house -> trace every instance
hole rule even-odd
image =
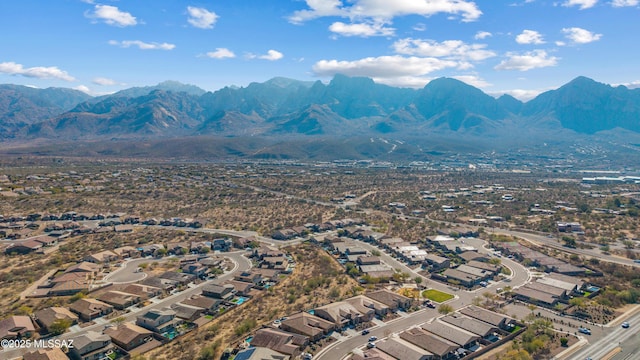
[[[534,290],[525,286],[513,290],[513,293],[515,298],[523,301],[542,306],[552,308],[557,304],[558,298],[548,293]]]
[[[557,230],[560,232],[579,232],[583,231],[580,223],[576,222],[558,222],[557,225]]]
[[[298,233],[292,229],[288,228],[286,229],[277,230],[272,234],[272,238],[278,240],[288,240],[298,236]]]
[[[97,297],[98,300],[111,305],[118,310],[122,310],[126,308],[134,305],[140,302],[141,298],[139,296],[121,291],[112,290],[106,292],[102,294]]]
[[[178,282],[173,280],[165,279],[157,277],[148,277],[140,282],[140,285],[144,285],[161,289],[166,292],[169,292],[173,290],[178,286]]]
[[[224,285],[228,284],[233,286],[236,295],[241,296],[249,296],[254,284],[252,283],[245,282],[241,281],[229,280],[224,283]]]
[[[372,320],[374,315],[374,311],[368,311],[364,314],[362,313],[351,304],[344,301],[336,302],[314,309],[315,315],[333,323],[340,329],[349,325],[354,325]]]
[[[433,254],[426,255],[423,263],[423,267],[431,270],[432,271],[439,271],[450,267],[450,261],[448,258],[440,256]]]
[[[111,339],[108,335],[92,331],[88,331],[81,335],[73,337],[69,340],[73,340],[73,347],[70,348],[68,353],[70,358],[74,360],[99,360],[107,358],[114,350],[114,346]]]
[[[209,269],[201,264],[197,263],[194,263],[190,264],[185,264],[181,269],[184,273],[196,276],[196,277],[201,278],[205,276],[209,271]]]
[[[163,290],[160,288],[148,285],[140,284],[133,283],[125,286],[121,291],[138,296],[139,296],[141,300],[146,300],[150,298],[153,298],[162,294]]]
[[[84,261],[97,264],[105,264],[114,261],[116,261],[119,257],[117,254],[112,251],[108,250],[107,250],[92,254],[84,258]]]
[[[412,299],[385,289],[364,294],[365,296],[376,301],[385,305],[392,311],[402,310],[406,310],[410,308],[412,304]]]
[[[0,321],[0,339],[4,340],[8,340],[30,338],[35,331],[35,329],[31,319],[29,316],[10,316]]]
[[[222,300],[200,295],[193,295],[186,299],[181,302],[183,304],[205,309],[206,312],[212,314],[216,311]]]
[[[440,320],[456,327],[477,335],[484,339],[488,338],[498,331],[497,327],[487,323],[469,317],[454,313],[440,318]]]
[[[206,312],[206,309],[197,306],[189,305],[182,303],[175,303],[171,305],[171,309],[175,312],[175,317],[187,321],[192,322],[199,318],[202,314]]]
[[[555,286],[535,281],[536,282],[527,283],[524,287],[531,289],[535,291],[542,292],[550,294],[555,298],[562,300],[567,299],[568,295],[566,290]]]
[[[110,313],[113,311],[113,306],[92,298],[83,298],[78,300],[77,300],[70,305],[70,310],[75,313],[84,321],[91,321],[99,317],[101,317]]]
[[[48,292],[48,296],[64,296],[73,295],[80,292],[89,290],[89,284],[87,280],[77,279],[78,280],[73,280],[57,282],[53,282],[53,285]]]
[[[216,299],[226,300],[227,301],[233,298],[234,292],[233,294],[234,289],[233,285],[228,284],[223,286],[214,284],[210,284],[212,285],[207,285],[203,287],[202,291],[202,295]]]
[[[38,311],[33,314],[35,319],[38,324],[48,332],[52,331],[52,327],[56,322],[63,321],[67,321],[71,325],[77,324],[78,320],[78,316],[70,311],[69,309],[62,307],[50,307]]]
[[[363,295],[357,295],[359,296],[352,297],[345,300],[344,301],[354,306],[357,310],[363,314],[367,314],[367,317],[369,312],[373,311],[374,316],[385,316],[389,311],[389,307],[384,304]]]
[[[401,333],[400,334],[400,338],[433,354],[435,359],[445,359],[454,358],[455,351],[459,348],[459,345],[420,328],[412,328]]]
[[[220,239],[214,239],[212,245],[213,250],[220,251],[229,251],[232,245],[232,241],[229,239],[222,238]]]
[[[469,349],[476,346],[480,336],[444,322],[443,322],[437,320],[429,323],[423,324],[422,329],[456,344],[465,349]]]
[[[430,352],[409,342],[397,337],[391,337],[386,339],[376,342],[376,349],[386,354],[390,355],[393,359],[412,360],[429,360],[434,359],[434,355]]]
[[[164,246],[161,244],[149,244],[151,245],[146,245],[139,248],[136,250],[140,251],[141,256],[145,257],[146,256],[156,256],[159,249],[164,249]]]
[[[172,330],[181,322],[179,319],[175,319],[177,313],[172,309],[166,308],[164,309],[153,309],[148,311],[144,314],[136,318],[136,325],[137,325],[157,333],[164,333]]]
[[[191,282],[193,282],[196,278],[195,276],[190,274],[180,273],[173,271],[168,271],[158,276],[161,278],[175,281],[180,285],[186,285]]]
[[[457,282],[461,285],[467,287],[471,287],[483,280],[484,277],[473,274],[470,274],[466,272],[461,271],[457,269],[447,269],[441,274],[446,277],[447,281],[452,281]]]
[[[468,266],[482,270],[490,273],[490,277],[499,274],[502,269],[500,265],[492,264],[487,262],[483,262],[475,260],[472,260],[467,263]],[[471,252],[466,252],[469,253]]]
[[[309,342],[307,337],[271,328],[263,328],[256,332],[251,342],[251,345],[257,347],[265,347],[283,354],[288,355],[294,358],[301,354],[301,350],[307,346]]]
[[[153,339],[153,332],[131,323],[123,323],[116,327],[109,327],[104,330],[105,334],[111,337],[113,343],[126,350],[129,351]]]
[[[306,312],[301,312],[291,316],[286,319],[281,321],[280,328],[285,331],[306,336],[312,342],[318,341],[336,329],[336,325],[333,323]]]
[[[124,259],[127,258],[136,258],[140,256],[140,251],[139,251],[135,248],[132,246],[121,246],[121,247],[114,249],[113,250],[114,253],[120,257]]]
[[[66,269],[64,273],[71,273],[76,272],[83,273],[87,273],[91,276],[95,276],[98,272],[100,270],[100,266],[90,262],[81,262]]]
[[[503,330],[508,330],[512,327],[515,322],[515,320],[505,315],[501,314],[478,307],[478,306],[471,305],[461,309],[458,312],[469,317],[479,320],[499,328]]]
[[[63,352],[61,348],[53,348],[41,349],[34,351],[29,352],[24,354],[22,358],[24,360],[69,360],[69,357]]]
[[[355,262],[359,265],[377,265],[381,263],[380,257],[374,256],[359,256]]]
[[[5,254],[9,254],[13,253],[20,254],[26,254],[40,250],[44,245],[40,242],[34,240],[29,239],[23,241],[12,243],[5,249]]]
[[[235,280],[254,284],[255,285],[261,283],[262,279],[260,273],[255,271],[249,270],[250,271],[245,271],[235,276]]]
[[[486,262],[490,259],[484,255],[479,253],[476,251],[468,251],[457,255],[467,263],[473,261]]]
[[[251,347],[240,351],[235,355],[234,360],[289,360],[292,358],[288,355],[282,354],[276,351],[263,347]]]

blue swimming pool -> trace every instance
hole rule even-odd
[[[248,298],[244,297],[238,297],[230,301],[238,305],[242,305],[244,302],[248,300]]]

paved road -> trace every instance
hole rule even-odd
[[[602,359],[615,352],[618,347],[622,350],[609,359],[617,359],[634,360],[640,358],[640,340],[637,335],[640,331],[640,312],[639,312],[625,319],[618,319],[606,334],[598,338],[588,337],[589,344],[583,347],[571,355],[566,357],[567,360],[583,360],[590,356],[594,360]],[[625,329],[620,326],[621,320],[625,320],[630,323],[630,327]]]
[[[147,263],[168,261],[171,257],[158,258],[139,258],[126,261],[121,264],[121,267],[107,275],[104,279],[104,282],[110,282],[114,284],[125,284],[140,281],[147,277],[146,272],[137,272],[137,270],[141,264]]]
[[[193,295],[200,294],[202,287],[211,284],[218,284],[234,276],[237,272],[249,270],[252,266],[251,261],[244,257],[245,251],[225,253],[220,255],[230,258],[235,264],[233,269],[227,273],[222,275],[216,279],[206,281],[175,294],[167,297],[157,302],[142,308],[130,308],[134,311],[123,315],[126,321],[134,321],[137,316],[153,309],[161,309],[183,300]],[[54,338],[64,339],[68,339],[79,335],[91,330],[101,332],[105,326],[104,324],[95,324],[83,328],[75,332],[68,332]],[[0,352],[0,359],[15,359],[20,358],[27,352],[36,349],[5,349]]]

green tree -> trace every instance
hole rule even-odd
[[[441,314],[445,315],[450,313],[453,311],[453,307],[451,305],[447,304],[441,304],[438,308],[438,312]]]
[[[60,319],[58,319],[54,321],[50,327],[48,329],[50,333],[54,335],[58,335],[62,334],[67,331],[68,328],[72,326],[72,321],[68,319],[64,318]]]
[[[563,236],[562,239],[566,247],[573,248],[575,248],[577,243],[576,242],[575,238],[574,238],[570,236]]]

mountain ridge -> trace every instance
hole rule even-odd
[[[213,92],[172,81],[163,82],[155,86],[131,88],[110,95],[94,97],[69,89],[35,89],[10,85],[0,85],[0,138],[4,141],[49,141],[117,139],[160,139],[195,136],[306,138],[328,136],[339,137],[392,135],[402,137],[455,137],[503,139],[525,131],[530,138],[542,140],[551,133],[564,132],[591,135],[616,129],[640,133],[640,89],[629,89],[623,86],[614,87],[585,77],[578,77],[557,89],[546,91],[526,103],[505,94],[497,99],[470,85],[452,78],[437,78],[421,89],[399,88],[376,83],[371,78],[336,75],[328,84],[277,77],[261,83],[254,82],[245,87],[225,87]],[[16,108],[8,104],[26,104]]]

